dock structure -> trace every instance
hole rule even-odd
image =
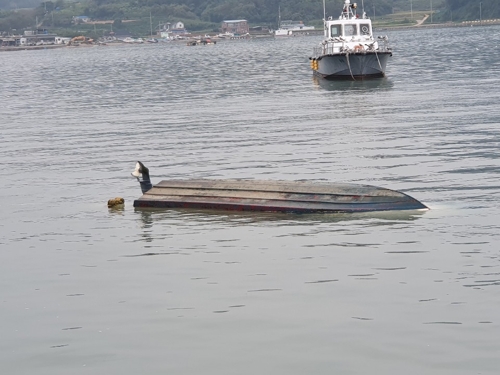
[[[405,210],[427,210],[426,206],[417,200],[403,193],[388,189],[367,185],[339,183],[322,183],[299,181],[270,181],[248,180],[218,180],[201,179],[197,180],[163,180],[133,202],[135,208],[188,208],[222,210],[286,212],[298,213],[337,212],[359,212]]]

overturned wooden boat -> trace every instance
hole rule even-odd
[[[155,185],[138,199],[134,201],[134,208],[188,208],[245,211],[262,211],[304,213],[323,212],[359,212],[405,210],[427,210],[426,206],[417,200],[401,192],[373,186],[342,183],[322,183],[298,181],[221,180],[220,180],[198,179],[200,180],[165,180]]]

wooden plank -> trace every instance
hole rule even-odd
[[[299,212],[297,213],[316,212],[362,212],[391,210],[412,209],[414,210],[426,208],[417,201],[409,202],[393,202],[352,204],[347,202],[334,204],[317,202],[303,202],[247,199],[234,199],[221,197],[216,199],[209,199],[202,197],[191,197],[187,200],[185,197],[165,196],[159,196],[152,199],[144,196],[133,202],[135,207],[166,208],[194,208],[224,210],[249,211]]]
[[[362,203],[387,202],[393,202],[397,200],[406,200],[407,198],[402,194],[396,197],[384,195],[383,196],[347,195],[304,193],[297,193],[266,191],[244,190],[229,190],[209,189],[187,188],[168,188],[155,186],[144,195],[151,199],[163,196],[174,196],[183,197],[187,199],[191,197],[202,197],[215,199],[220,198],[247,199],[258,199],[279,200],[299,202],[343,203],[348,202],[353,204]]]
[[[297,181],[272,181],[250,180],[241,180],[237,179],[229,180],[217,180],[199,179],[197,180],[164,180],[154,186],[160,188],[182,188],[224,190],[262,191],[290,193],[323,194],[348,195],[393,196],[401,196],[404,194],[391,190],[368,185],[363,185],[339,183],[328,183]]]
[[[406,194],[391,190],[368,185],[322,183],[298,181],[223,180],[203,180],[174,180],[162,181],[133,203],[135,207],[170,208],[193,208],[247,211],[304,212],[359,212],[393,210],[413,210],[426,209],[426,206]]]

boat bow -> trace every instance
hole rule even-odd
[[[339,78],[352,79],[385,76],[385,71],[388,58],[393,55],[386,36],[374,39],[371,21],[363,10],[361,18],[357,13],[357,3],[350,4],[350,0],[345,0],[342,12],[337,20],[330,17],[324,19],[325,31],[325,39],[313,49],[313,54],[310,58],[314,73],[324,78],[331,79]]]

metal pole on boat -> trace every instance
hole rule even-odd
[[[328,36],[328,32],[326,28],[326,6],[325,1],[327,0],[323,0],[323,8],[324,14],[323,18],[324,26],[324,36],[326,37]]]
[[[281,27],[281,17],[280,10],[280,6],[279,4],[278,15],[279,15],[278,20],[278,29],[282,28]]]
[[[150,10],[150,38],[153,39],[153,35],[152,20],[152,15]]]
[[[479,11],[480,19],[480,25],[482,25],[482,2],[479,3],[480,7],[479,6],[480,13]]]

